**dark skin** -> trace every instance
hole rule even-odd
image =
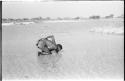
[[[38,41],[37,45],[40,50],[41,50],[42,54],[51,54],[50,50],[53,49],[57,49],[57,48],[54,36],[52,35],[50,36],[45,37],[47,38],[42,38]]]

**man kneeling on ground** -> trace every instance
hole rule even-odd
[[[41,39],[37,41],[39,42],[35,45],[42,51],[40,52],[38,52],[38,57],[40,54],[44,54],[44,55],[48,54],[52,54],[54,52],[58,53],[62,48],[62,45],[60,44],[56,44],[55,39],[53,35],[49,36],[45,37],[47,38],[41,38]]]

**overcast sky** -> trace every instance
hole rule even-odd
[[[36,1],[25,2],[27,1],[23,2],[19,1],[15,2],[10,1],[12,2],[3,2],[2,5],[2,17],[5,18],[25,18],[23,17],[27,18],[40,17],[38,16],[45,17],[49,17],[53,18],[58,17],[74,17],[79,16],[84,17],[88,17],[92,15],[99,15],[103,17],[110,14],[115,14],[113,15],[118,16],[124,13],[123,10],[124,8],[123,1],[72,1],[74,2],[69,1],[53,2],[34,2]]]

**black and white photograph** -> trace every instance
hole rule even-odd
[[[30,81],[59,80],[66,80],[97,81],[123,81],[124,79],[124,0],[109,1],[103,0],[98,1],[68,0],[69,1],[63,0],[50,0],[44,1],[46,0],[16,1],[9,1],[3,0],[2,3],[2,51],[2,66],[1,64],[2,72],[2,81],[10,81],[19,80]]]

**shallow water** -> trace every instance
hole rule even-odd
[[[87,21],[85,22],[79,22],[75,23],[69,22],[62,23],[64,22],[58,23],[41,23],[25,25],[3,26],[2,29],[2,69],[3,79],[52,79],[50,78],[57,79],[68,79],[66,78],[78,79],[83,78],[81,79],[106,78],[114,78],[119,79],[123,78],[124,65],[123,59],[124,61],[123,46],[123,35],[110,35],[91,32],[88,31],[94,26],[115,25],[119,26],[117,22],[113,25],[114,22],[109,21],[105,22],[93,21],[89,22]],[[37,56],[38,49],[35,45],[37,41],[40,37],[50,35],[50,34],[54,34],[57,43],[59,43],[63,45],[63,49],[60,53],[60,54],[51,55]]]

